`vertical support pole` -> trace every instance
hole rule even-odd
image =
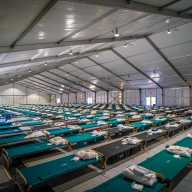
[[[26,86],[25,90],[26,98],[26,104],[28,104],[28,88]]]
[[[95,90],[94,95],[94,102],[96,105],[96,97],[97,95]]]
[[[142,89],[140,87],[139,92],[139,105],[142,105]]]
[[[162,89],[162,106],[166,105],[165,104],[165,92],[163,91],[165,91],[163,87]]]
[[[121,103],[119,104],[124,104],[124,90],[125,89],[121,90]]]
[[[63,94],[60,94],[60,104],[63,105]]]
[[[109,91],[106,91],[107,100],[107,104],[109,104]]]
[[[87,104],[87,95],[85,91],[84,94],[84,103]]]
[[[76,105],[78,103],[77,98],[78,100],[77,96],[77,93],[75,93],[75,95]]]
[[[15,105],[15,84],[13,82],[12,86],[13,94],[12,92],[13,101],[13,105]]]
[[[192,105],[192,86],[189,86],[189,104],[191,108]]]
[[[68,98],[68,107],[69,105],[69,93],[67,94]]]

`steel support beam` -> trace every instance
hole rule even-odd
[[[25,45],[17,45],[12,48],[5,46],[0,47],[0,53],[8,53],[20,51],[24,51],[41,49],[52,48],[62,47],[69,46],[86,45],[101,43],[107,43],[123,41],[135,40],[144,38],[149,35],[151,35],[151,33],[147,33],[145,34],[138,34],[127,36],[121,36],[117,38],[114,37],[94,39],[73,40],[63,41],[63,42],[59,44],[55,43],[40,43]]]
[[[80,59],[86,58],[88,55],[99,54],[97,53],[105,51],[107,50],[111,50],[108,48],[103,48],[105,49],[94,50],[85,52],[76,56],[77,57],[72,57],[64,60],[60,60],[64,57],[58,57],[56,56],[52,57],[48,57],[48,58],[52,58],[54,63],[51,63],[51,66],[50,63],[46,66],[41,67],[41,68],[26,74],[21,77],[13,77],[15,81],[20,81],[31,76],[33,76],[49,70],[62,66],[69,63],[70,62],[74,62]],[[46,60],[47,58],[43,58],[43,60],[39,59],[35,59],[32,61],[36,62],[40,62],[40,60],[46,62]],[[9,80],[5,79],[3,80],[5,81],[0,82],[2,85],[7,81]],[[26,61],[24,63],[22,60],[23,64],[30,63],[28,60],[24,60]],[[59,60],[60,61],[55,61],[54,58],[58,58]],[[6,65],[7,68],[9,66],[7,62]],[[16,63],[15,61],[14,63]],[[0,65],[1,67],[1,63]]]
[[[79,80],[92,85],[102,90],[106,91],[107,89],[104,88],[100,86],[95,83],[92,83],[92,82],[81,78],[75,75],[70,72],[68,72],[60,68],[58,70],[63,72]]]
[[[49,68],[51,63],[54,63],[56,67],[58,64],[62,65],[64,61],[65,62],[70,63],[68,62],[73,62],[73,60],[78,59],[86,58],[86,57],[91,55],[100,53],[101,52],[110,50],[110,48],[104,48],[102,49],[97,49],[89,51],[88,51],[81,53],[75,53],[71,56],[68,54],[60,55],[62,56],[57,55],[44,57],[40,58],[32,59],[29,60],[29,59],[18,61],[13,62],[5,63],[0,64],[0,68],[14,66],[30,64],[38,63],[42,63],[43,66],[46,62],[47,64],[46,68]]]
[[[44,91],[49,92],[56,94],[57,93],[58,94],[56,91],[48,89],[44,87],[34,84],[30,82],[27,82],[23,81],[25,82],[16,82],[20,84],[21,84],[25,85],[24,84],[28,86],[29,88],[32,87],[32,88],[44,90]]]
[[[80,67],[75,65],[71,63],[72,66],[81,71],[95,78],[100,81],[105,83],[106,84],[107,84],[116,89],[121,90],[118,86],[116,86],[113,84],[104,80],[101,78],[100,78],[94,74],[90,72],[85,70],[85,69],[80,68]]]
[[[53,86],[48,85],[45,83],[40,82],[30,78],[29,78],[25,80],[28,80],[41,85],[49,88],[55,90],[59,92],[67,93],[68,92],[60,91],[59,88],[56,88]],[[33,78],[33,77],[32,76],[32,78]]]
[[[107,104],[109,104],[109,91],[106,92],[107,100]]]
[[[10,46],[11,49],[14,48],[17,43],[27,35],[27,33],[29,33],[38,22],[45,16],[48,12],[58,1],[59,0],[49,0],[48,2],[39,13],[32,21],[24,30],[15,40]]]
[[[64,89],[64,91],[76,93],[70,90],[60,86],[61,85],[57,85],[53,83],[47,81],[43,79],[39,78],[35,76],[32,76],[34,77],[30,77],[38,80],[41,82],[41,81],[56,88],[58,89],[59,87],[63,89]]]
[[[178,12],[179,15],[182,15],[187,12],[192,10],[192,6],[189,7]]]
[[[84,102],[86,105],[87,101],[87,95],[85,91],[84,93]]]
[[[94,96],[94,102],[96,105],[96,99],[97,93],[95,91]]]
[[[192,86],[189,86],[189,102],[191,108],[192,106]]]
[[[139,88],[139,105],[142,105],[142,90],[143,89]]]
[[[82,87],[92,92],[96,92],[94,91],[88,87],[78,83],[75,81],[69,79],[60,75],[58,75],[58,74],[51,71],[46,72],[56,76],[57,77],[58,77],[67,81],[71,83],[80,87]]]
[[[64,0],[62,1],[67,1],[75,3],[79,3],[93,5],[98,5],[103,6],[120,9],[131,10],[142,12],[145,12],[153,14],[158,14],[173,17],[179,17],[187,19],[192,19],[192,17],[190,14],[186,14],[180,15],[175,11],[168,9],[159,9],[159,7],[152,5],[147,4],[140,2],[133,1],[129,2],[126,1],[128,0],[120,0],[116,1],[106,0]]]
[[[67,94],[68,98],[68,107],[69,105],[69,99],[70,101],[69,93]]]
[[[40,76],[44,78],[48,79],[61,85],[62,84],[68,88],[73,89],[71,90],[75,90],[70,92],[78,92],[76,91],[83,92],[81,90],[74,87],[72,87],[68,85],[64,84],[64,83],[54,79],[43,74],[38,74],[38,76]]]
[[[77,98],[77,93],[75,93],[75,95],[76,105],[78,103]]]
[[[159,6],[159,10],[160,10],[164,9],[168,7],[181,1],[182,0],[173,0],[169,2],[160,7]]]
[[[57,90],[53,88],[51,88],[39,83],[38,81],[38,83],[34,81],[28,80],[27,79],[21,82],[32,84],[31,85],[40,87],[41,88],[47,89],[48,90],[53,91],[58,94],[59,94],[61,93]]]
[[[162,92],[162,106],[165,106],[165,89],[163,87]]]
[[[152,39],[148,37],[146,37],[146,39],[148,42],[153,48],[164,60],[172,69],[179,77],[182,81],[184,81],[187,86],[191,86],[190,85],[184,77],[177,69],[174,65],[165,55],[160,49],[154,42],[155,41],[150,40]]]
[[[43,92],[48,94],[52,94],[50,95],[54,94],[55,96],[55,93],[53,92],[48,91],[41,88],[34,87],[30,85],[23,83],[16,82],[18,83],[15,83],[21,86],[26,87],[28,89],[34,90],[37,91],[38,89],[39,92]],[[27,103],[28,103],[28,102],[27,101]]]
[[[112,52],[115,54],[130,66],[136,70],[138,72],[144,76],[155,84],[160,88],[162,88],[160,84],[158,83],[152,78],[148,75],[133,64],[133,63],[123,56],[118,52],[116,50],[112,49]]]
[[[105,70],[106,71],[119,79],[123,81],[125,81],[125,79],[124,79],[119,75],[115,73],[111,70],[105,66],[97,62],[93,59],[89,57],[87,58],[98,66]]]
[[[124,104],[124,90],[121,90],[121,103],[119,104]]]
[[[50,94],[55,94],[55,93],[42,89],[34,87],[30,85],[23,83],[19,82],[15,83],[21,86],[25,87],[32,90],[37,90],[41,92],[44,92]],[[27,103],[28,103],[28,102],[27,101]]]

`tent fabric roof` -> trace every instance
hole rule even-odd
[[[33,80],[46,87],[46,85],[58,90],[60,94],[62,91],[71,92],[91,90],[93,91],[104,90],[115,90],[159,87],[163,88],[170,87],[190,86],[192,81],[191,69],[192,49],[192,38],[191,34],[192,30],[192,2],[187,0],[140,0],[130,1],[130,4],[124,4],[128,1],[121,0],[111,4],[109,0],[99,1],[91,1],[83,0],[80,2],[76,0],[55,0],[51,1],[47,0],[20,0],[16,1],[6,0],[1,3],[0,11],[2,20],[0,31],[0,86],[14,81],[25,84]],[[120,37],[114,37],[114,30],[118,30]],[[65,86],[65,89],[58,88],[59,84]]]

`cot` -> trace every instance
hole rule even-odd
[[[67,156],[58,159],[41,164],[35,166],[17,169],[16,173],[16,177],[18,181],[21,185],[24,184],[25,188],[28,191],[32,191],[39,188],[40,187],[45,186],[50,182],[52,182],[57,179],[61,176],[71,174],[69,173],[77,172],[88,167],[90,165],[95,165],[99,164],[102,159],[102,155],[101,157],[100,155],[98,159],[82,160],[74,160],[75,154]]]
[[[93,133],[89,132],[84,132],[86,133],[81,133],[66,137],[65,138],[69,143],[72,148],[75,147],[73,148],[78,148],[88,145],[96,143],[105,139],[105,135],[94,135]]]
[[[29,143],[23,144],[25,145],[14,146],[6,148],[3,149],[3,158],[5,162],[7,168],[11,167],[10,166],[10,165],[14,165],[14,166],[21,162],[19,161],[22,160],[25,158],[35,156],[39,154],[46,153],[55,150],[59,148],[64,148],[68,146],[66,145],[61,145],[63,144],[57,145],[53,144],[48,141],[44,140],[40,141],[36,141]]]

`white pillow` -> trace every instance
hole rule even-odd
[[[137,165],[133,165],[127,168],[126,169],[122,174],[127,178],[142,184],[145,185],[150,186],[154,185],[157,181],[157,177],[155,173],[155,172],[152,171],[143,167]]]
[[[171,146],[169,146],[169,147],[165,149],[168,151],[177,155],[179,155],[187,157],[191,157],[192,153],[192,149],[185,147],[178,146],[174,145]]]
[[[83,160],[94,159],[96,158],[96,160],[99,156],[97,152],[93,150],[81,150],[77,152],[76,155],[78,157]]]
[[[59,136],[57,137],[55,137],[49,140],[49,142],[51,142],[53,144],[58,145],[63,144],[64,145],[68,143],[69,142],[65,139]]]

